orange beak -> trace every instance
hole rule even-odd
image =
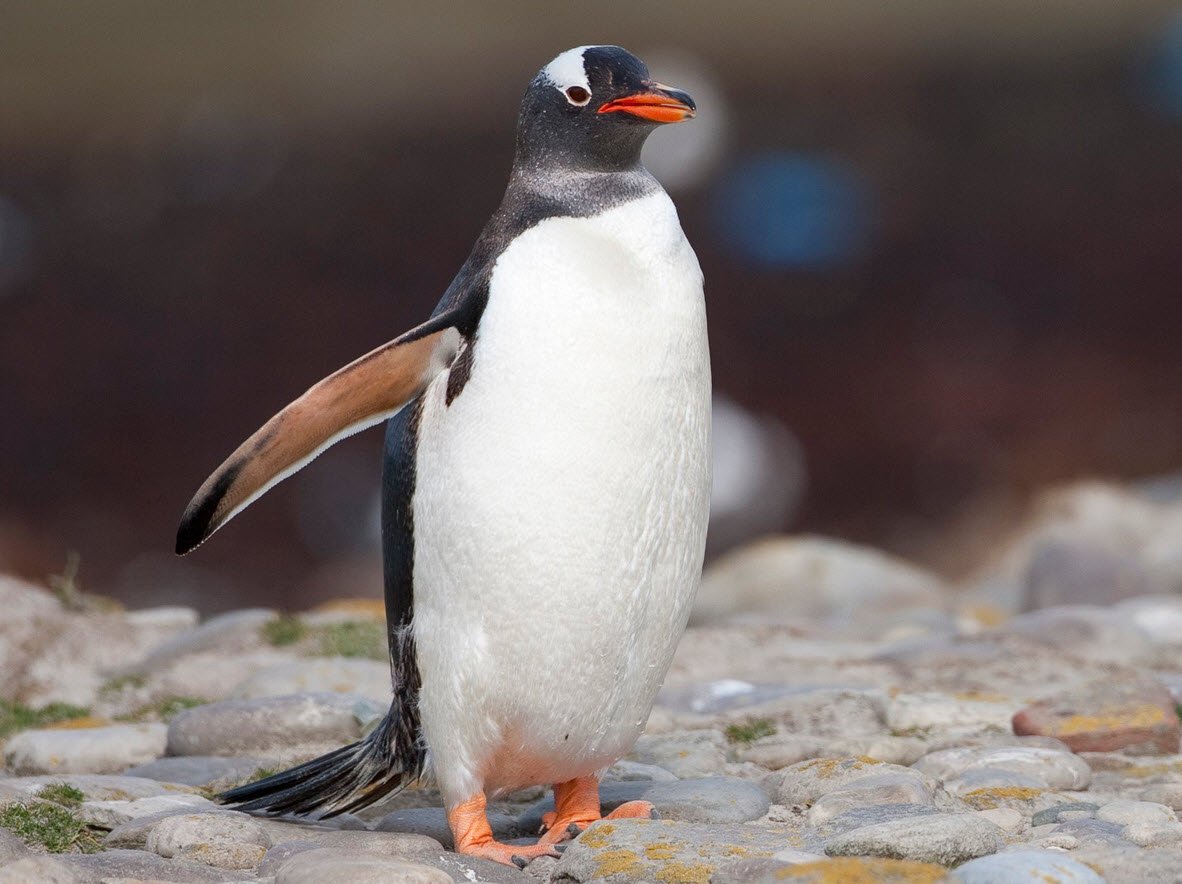
[[[696,105],[687,93],[652,82],[652,90],[625,96],[609,101],[599,108],[598,113],[624,112],[643,119],[658,123],[673,123],[680,122],[693,118],[696,113]]]

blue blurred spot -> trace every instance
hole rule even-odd
[[[721,234],[741,253],[760,264],[819,270],[848,262],[859,255],[866,240],[866,200],[860,183],[849,168],[828,158],[783,152],[761,156],[746,162],[720,184],[715,215]]]
[[[1166,25],[1151,50],[1146,69],[1143,87],[1148,101],[1160,111],[1172,115],[1182,115],[1182,14],[1176,14]]]

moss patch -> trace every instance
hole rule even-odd
[[[63,703],[53,703],[37,708],[6,700],[0,700],[0,740],[18,731],[45,726],[54,723],[88,716],[90,709]]]
[[[101,843],[96,835],[69,809],[54,803],[42,803],[30,805],[11,804],[0,809],[0,826],[9,830],[31,846],[41,847],[52,853],[61,853],[75,850],[90,853],[101,849]]]
[[[772,719],[762,718],[750,720],[741,724],[736,723],[728,726],[725,732],[727,740],[733,744],[748,745],[759,739],[774,735],[777,731]]]
[[[321,655],[371,659],[385,661],[389,659],[385,623],[366,619],[365,621],[345,621],[317,628]]]
[[[304,638],[307,633],[307,628],[297,616],[284,614],[269,621],[261,627],[263,636],[271,645],[278,647],[292,645]]]
[[[67,807],[75,807],[81,804],[85,797],[82,791],[67,783],[54,783],[44,787],[36,796],[40,798]]]

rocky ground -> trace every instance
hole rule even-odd
[[[0,882],[209,881],[342,882],[430,881],[879,882],[1170,882],[1182,880],[1182,756],[1178,745],[1182,692],[1182,510],[1114,488],[1085,485],[1054,496],[982,578],[954,588],[909,565],[854,546],[806,538],[768,540],[714,565],[644,738],[603,779],[605,808],[642,796],[657,806],[660,820],[601,821],[573,841],[559,859],[541,858],[520,871],[453,854],[437,793],[428,786],[407,791],[384,805],[319,824],[252,817],[216,806],[213,793],[356,739],[383,714],[390,693],[380,603],[345,599],[296,616],[252,608],[210,618],[176,607],[125,612],[60,584],[52,591],[0,577]],[[535,835],[549,798],[539,787],[496,802],[491,819],[499,838]]]

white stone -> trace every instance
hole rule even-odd
[[[332,657],[285,662],[270,666],[249,676],[235,687],[229,697],[236,699],[252,699],[260,697],[324,691],[361,694],[387,706],[393,699],[389,664],[367,659]]]
[[[988,748],[960,747],[929,753],[914,764],[914,768],[941,781],[950,780],[968,771],[984,768],[996,768],[1041,779],[1050,788],[1058,790],[1085,790],[1091,782],[1091,769],[1084,760],[1073,754],[1052,749],[1028,746],[1002,746]]]
[[[21,732],[9,739],[4,752],[5,763],[12,772],[18,774],[96,773],[116,773],[134,765],[150,761],[164,754],[168,727],[159,723],[121,724],[95,728],[33,730]]]
[[[193,811],[218,807],[212,801],[200,795],[183,793],[128,800],[86,801],[78,809],[78,815],[86,823],[102,828],[111,829],[130,820],[166,811],[183,810]]]
[[[1128,825],[1134,823],[1164,823],[1177,821],[1174,811],[1165,805],[1144,801],[1120,799],[1103,804],[1096,812],[1096,818],[1104,821],[1121,825]]]
[[[944,693],[926,692],[922,693],[901,693],[891,698],[886,705],[886,724],[893,731],[931,730],[948,731],[973,731],[987,729],[1010,731],[1012,716],[1025,705],[1019,700],[989,700],[957,698]]]

